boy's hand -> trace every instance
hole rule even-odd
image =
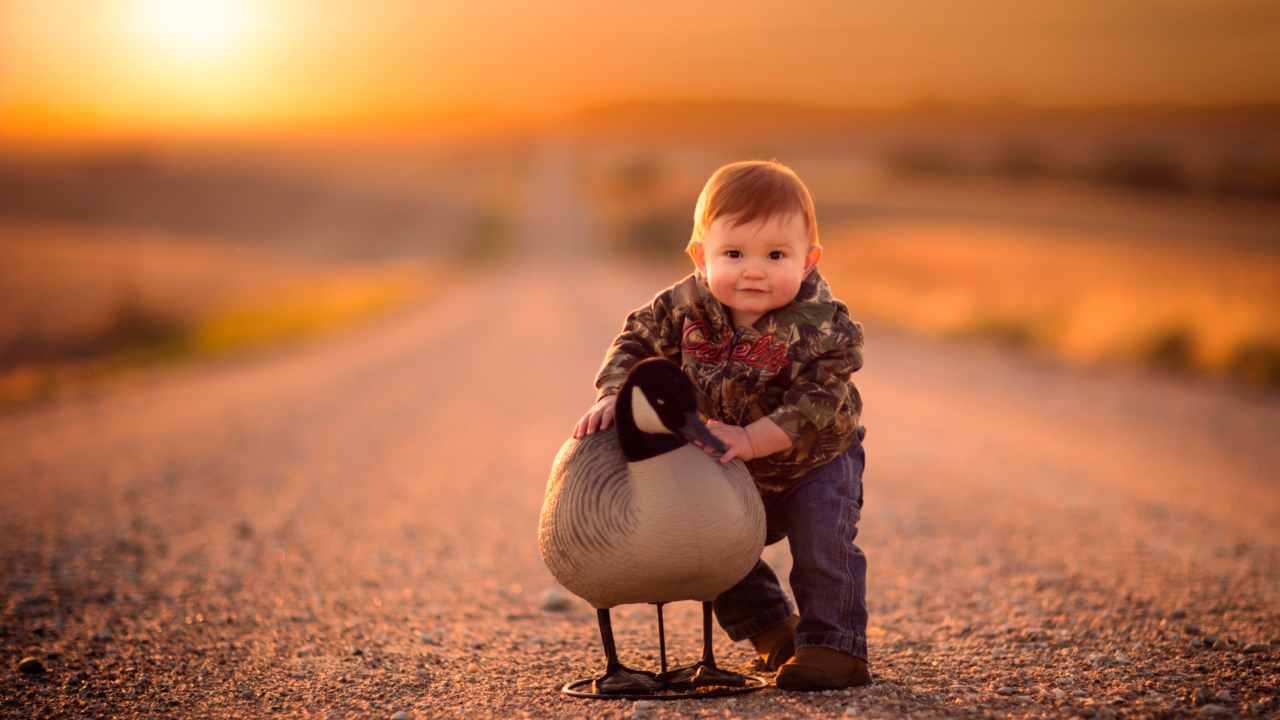
[[[573,430],[572,437],[577,440],[589,435],[593,434],[598,430],[606,430],[614,420],[617,395],[608,395],[598,400],[586,414],[582,417]]]
[[[713,420],[707,422],[708,429],[729,448],[721,454],[720,463],[724,464],[736,458],[743,461],[748,461],[790,448],[793,444],[789,437],[770,418],[762,418],[745,427],[729,425]],[[709,454],[716,453],[714,449],[701,443],[694,443]]]

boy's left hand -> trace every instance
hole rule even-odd
[[[725,464],[736,458],[743,461],[748,461],[790,448],[792,443],[789,437],[769,418],[762,418],[745,427],[725,424],[715,420],[709,420],[706,424],[711,433],[724,443],[728,448],[720,456],[720,463]],[[715,454],[716,450],[701,443],[694,443],[709,454]]]

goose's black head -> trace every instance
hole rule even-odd
[[[664,359],[651,358],[634,365],[621,389],[616,406],[616,419],[621,447],[628,461],[633,462],[650,458],[677,449],[694,439],[721,452],[728,448],[707,429],[698,416],[697,391],[692,382],[677,365]]]

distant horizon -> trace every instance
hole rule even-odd
[[[845,105],[763,98],[671,96],[667,97],[643,97],[588,103],[564,112],[549,114],[518,113],[472,108],[416,114],[390,113],[334,118],[301,118],[161,126],[58,124],[13,122],[14,113],[0,117],[0,141],[14,142],[120,140],[278,139],[282,136],[318,140],[324,139],[472,135],[563,128],[579,128],[594,121],[617,120],[629,109],[642,114],[663,111],[674,113],[660,117],[660,122],[696,122],[727,111],[743,110],[745,124],[761,121],[769,115],[789,115],[791,120],[825,120],[827,124],[876,118],[921,117],[942,114],[980,118],[1015,118],[1020,115],[1102,116],[1123,113],[1185,115],[1244,113],[1270,115],[1280,124],[1280,101],[1248,103],[1030,103],[1012,97],[969,101],[927,95],[908,103]]]

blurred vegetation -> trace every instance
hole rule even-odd
[[[827,233],[822,270],[838,294],[858,317],[932,336],[982,340],[1021,350],[1046,353],[1084,362],[1131,362],[1173,372],[1231,377],[1251,384],[1277,385],[1280,375],[1280,252],[1236,248],[1197,248],[1136,242],[1129,236],[1083,236],[1070,230],[1029,227],[998,227],[941,220],[907,222],[881,220]]]
[[[597,204],[604,215],[609,248],[622,255],[642,257],[660,262],[679,262],[693,230],[693,208],[697,198],[696,191],[690,199],[688,188],[672,179],[654,157],[631,160],[612,170],[602,182],[598,183]]]
[[[1280,148],[1245,154],[1232,150],[1225,150],[1201,161],[1198,168],[1177,148],[1155,144],[1129,144],[1111,145],[1083,156],[1057,157],[1046,147],[1024,143],[960,152],[944,144],[908,144],[891,148],[885,158],[885,166],[893,173],[909,179],[916,176],[989,175],[1014,179],[1053,178],[1164,193],[1191,192],[1280,200]]]
[[[132,248],[117,245],[114,236],[82,236],[74,230],[62,229],[0,243],[0,281],[0,317],[6,325],[0,335],[0,408],[48,397],[74,395],[110,379],[178,360],[250,350],[326,335],[386,313],[438,290],[444,277],[443,264],[409,260],[361,265],[317,265],[200,244]],[[132,270],[112,281],[88,282],[108,269],[102,259]],[[75,257],[86,264],[84,274],[61,258]],[[43,275],[32,276],[29,267],[44,267]]]
[[[511,218],[507,212],[496,207],[490,206],[480,211],[476,216],[466,254],[469,259],[479,262],[490,262],[500,258],[510,249],[513,228]]]

